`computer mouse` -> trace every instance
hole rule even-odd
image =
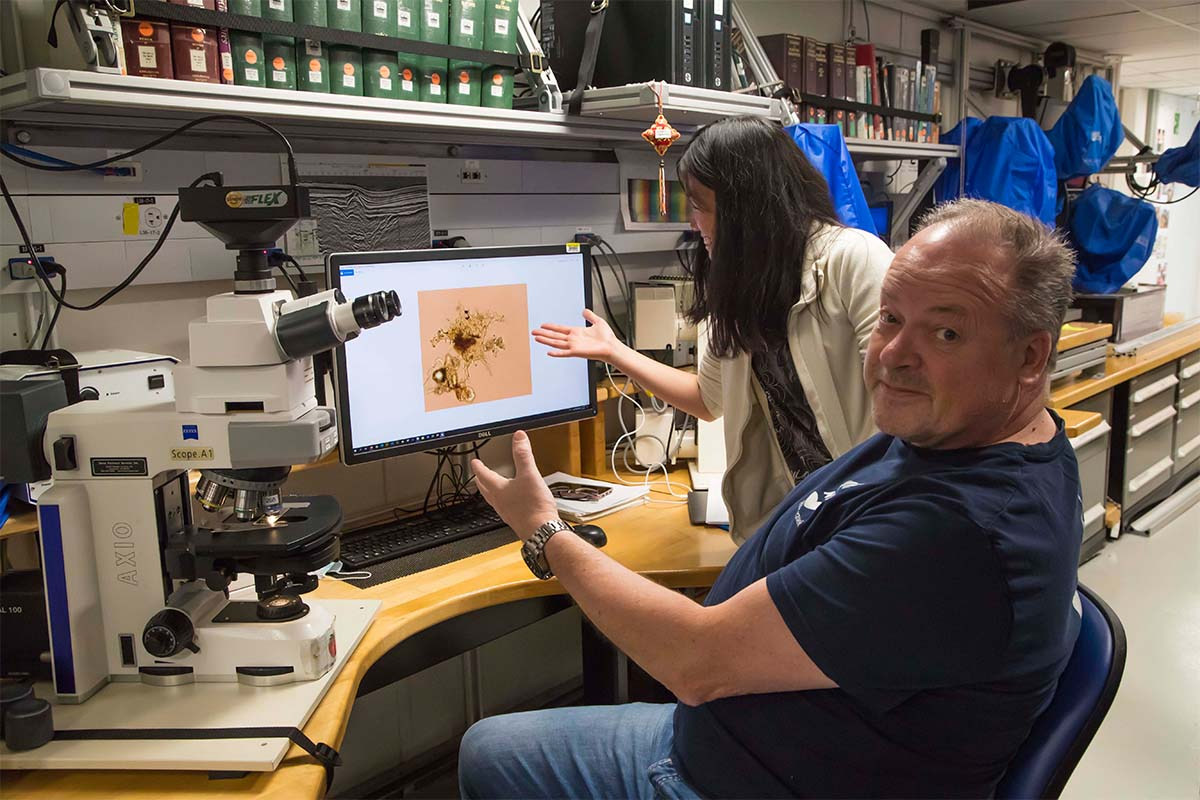
[[[581,524],[583,525],[574,526],[573,530],[580,538],[598,548],[603,547],[607,542],[607,536],[604,530],[600,526],[589,524]]]

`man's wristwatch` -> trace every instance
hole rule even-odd
[[[553,519],[538,527],[533,535],[522,545],[521,552],[525,562],[535,576],[542,580],[550,579],[554,574],[548,563],[544,552],[546,544],[552,536],[561,531],[569,531],[573,529],[560,519]]]

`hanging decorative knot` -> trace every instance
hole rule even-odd
[[[659,170],[659,207],[660,217],[667,217],[667,198],[665,168],[665,155],[667,151],[680,137],[680,133],[668,122],[663,113],[661,88],[656,88],[653,83],[650,85],[656,96],[658,113],[654,123],[646,130],[642,132],[642,136],[654,149],[660,157]]]

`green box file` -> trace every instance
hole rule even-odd
[[[412,40],[421,40],[422,28],[423,4],[422,0],[395,0],[397,16],[397,37]]]
[[[366,33],[394,37],[398,36],[397,19],[397,12],[395,0],[362,0],[362,30]]]
[[[480,81],[481,65],[475,62],[465,61],[451,61],[449,71],[447,102],[454,105],[480,106]]]
[[[421,41],[432,43],[449,44],[449,0],[423,0],[421,26]]]
[[[420,91],[420,100],[430,102],[445,103],[447,95],[447,60],[425,57],[422,63]]]
[[[269,20],[286,21],[290,22],[293,21],[293,0],[262,0],[262,18]]]
[[[294,20],[296,23],[318,27],[328,27],[328,0],[292,0]]]
[[[397,88],[397,98],[404,100],[421,100],[421,87],[422,73],[419,57],[406,54],[399,52],[397,62],[397,71],[398,75]]]
[[[480,105],[484,107],[512,109],[514,71],[511,67],[495,66],[484,68],[481,74]]]
[[[260,34],[237,31],[230,31],[230,37],[233,54],[234,70],[234,80],[237,85],[262,87],[266,85],[265,73],[264,44]]]
[[[362,0],[328,0],[327,7],[328,27],[343,30],[361,32],[362,28]]]
[[[397,99],[399,90],[398,61],[395,53],[372,50],[364,50],[363,55],[363,92],[365,96]]]
[[[228,12],[234,14],[262,18],[262,10],[263,0],[228,0]]]
[[[363,96],[363,60],[361,51],[357,48],[339,46],[329,47],[330,79],[330,91],[335,94]]]
[[[480,0],[451,0],[450,9],[449,44],[456,46],[482,50],[484,41],[484,8]]]
[[[300,90],[314,92],[323,92],[327,93],[331,91],[329,57],[327,48],[321,42],[304,39],[297,41],[296,53],[297,71],[297,85]]]
[[[297,68],[295,40],[291,37],[267,34],[263,38],[264,42],[265,70],[266,84],[268,88],[297,90]]]
[[[483,46],[485,50],[510,54],[517,54],[517,15],[519,11],[517,0],[483,0],[485,11],[485,34]]]

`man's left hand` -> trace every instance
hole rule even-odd
[[[555,500],[537,468],[528,436],[524,431],[517,431],[512,437],[512,452],[516,475],[511,479],[507,479],[489,468],[479,459],[473,459],[471,463],[480,492],[484,498],[523,541],[531,537],[542,524],[559,518]]]

